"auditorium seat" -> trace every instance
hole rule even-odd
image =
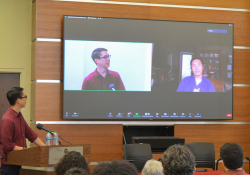
[[[250,172],[250,157],[246,157],[246,158],[249,162],[249,174]]]
[[[124,156],[124,160],[126,160],[134,164],[140,172],[142,170],[145,164],[148,160],[152,159],[152,153],[150,144],[124,144],[123,146]]]
[[[192,142],[188,143],[185,143],[185,147],[186,145],[193,153],[195,157],[196,168],[213,168],[211,169],[215,170],[215,152],[214,145],[213,143],[203,142]]]

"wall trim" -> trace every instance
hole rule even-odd
[[[55,1],[78,2],[96,3],[103,4],[111,4],[128,5],[146,6],[159,7],[163,7],[180,8],[184,8],[201,9],[217,10],[234,11],[238,11],[249,12],[250,10],[250,9],[231,8],[215,7],[200,6],[182,5],[164,4],[148,3],[134,2],[130,2],[114,1],[110,1],[92,0],[53,0]]]
[[[231,121],[225,122],[219,122],[211,121],[213,122],[207,121],[167,121],[81,121],[75,120],[77,121],[36,121],[36,124],[40,123],[43,124],[68,124],[66,125],[83,124],[119,124],[127,126],[137,126],[135,125],[142,126],[140,125],[147,126],[163,126],[165,125],[170,126],[178,124],[184,125],[186,124],[190,124],[195,125],[195,124],[199,125],[204,124],[208,125],[221,124],[221,125],[228,124],[234,124],[239,125],[246,124],[250,124],[250,122],[229,122]]]
[[[36,41],[40,41],[53,42],[62,42],[62,39],[46,38],[37,38]]]
[[[43,80],[39,79],[34,82],[38,83],[62,83],[62,80]]]

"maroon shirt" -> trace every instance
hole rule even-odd
[[[245,170],[231,170],[231,169],[227,171],[226,172],[226,173],[222,175],[250,175],[246,173]]]
[[[14,110],[9,107],[7,112],[6,112],[2,118],[0,125],[0,136],[1,156],[2,158],[1,165],[7,164],[7,153],[13,150],[15,146],[26,147],[26,139],[27,137],[30,142],[34,142],[34,141],[38,136],[28,125],[24,119],[22,113],[20,112],[18,113]]]
[[[82,86],[82,90],[110,90],[109,87],[110,84],[114,84],[115,86],[115,90],[125,90],[125,88],[120,76],[119,73],[114,71],[108,70],[107,71],[105,78],[97,71],[97,68],[96,70],[88,75],[84,80]]]

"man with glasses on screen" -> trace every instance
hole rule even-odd
[[[26,146],[26,138],[28,138],[30,142],[33,142],[39,146],[45,146],[45,145],[40,139],[36,133],[30,128],[24,119],[22,113],[20,112],[23,107],[25,107],[27,99],[27,96],[21,87],[12,87],[7,93],[7,98],[10,104],[8,108],[8,110],[4,115],[1,120],[0,127],[0,136],[1,156],[2,158],[1,163],[2,175],[19,175],[19,172],[20,166],[8,165],[7,162],[7,154],[11,151],[23,150]]]
[[[108,50],[104,48],[96,48],[92,53],[92,58],[97,67],[94,72],[90,73],[84,80],[82,86],[82,90],[125,90],[125,88],[120,76],[118,72],[112,71],[108,69],[110,65],[110,61],[111,55],[109,55]]]
[[[189,76],[182,79],[177,90],[177,92],[215,92],[214,86],[213,85],[209,80],[204,77],[203,76],[203,70],[204,70],[203,66],[203,62],[201,59],[197,58],[192,58],[191,62],[190,60],[190,64],[193,74],[193,76]]]

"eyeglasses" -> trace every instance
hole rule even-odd
[[[27,95],[23,96],[25,97],[20,97],[20,99],[25,98],[27,99]]]
[[[103,59],[111,58],[111,55],[106,55],[102,57],[99,58],[105,58]]]

